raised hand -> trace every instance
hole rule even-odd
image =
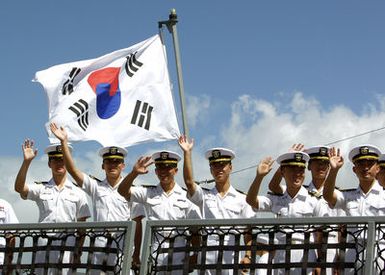
[[[191,151],[194,145],[194,141],[193,139],[189,140],[185,135],[181,135],[178,140],[178,142],[182,150],[185,152]]]
[[[293,144],[291,148],[289,148],[289,152],[291,152],[300,151],[300,152],[304,151],[304,144],[299,143],[297,144]]]
[[[29,139],[26,139],[22,145],[23,154],[25,162],[26,161],[30,161],[34,159],[36,157],[37,153],[37,149],[34,148],[34,141]]]
[[[261,161],[258,165],[257,170],[257,174],[261,176],[265,176],[266,175],[271,171],[274,160],[273,161],[272,157],[267,157],[262,160]]]
[[[148,166],[152,165],[154,162],[151,157],[152,156],[148,156],[144,157],[140,157],[133,167],[133,171],[137,174],[147,174],[148,172]]]
[[[51,131],[61,142],[66,141],[67,141],[68,137],[66,130],[61,126],[60,128],[55,124],[57,123],[50,123],[50,129]]]
[[[330,162],[331,169],[339,169],[343,166],[344,162],[344,160],[342,156],[341,157],[340,149],[338,148],[332,147],[329,151],[328,156],[329,154]]]

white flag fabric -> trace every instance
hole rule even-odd
[[[49,129],[49,123],[54,122],[66,129],[70,141],[78,141],[95,140],[104,146],[118,146],[125,147],[146,142],[176,139],[180,134],[171,92],[165,48],[158,34],[131,47],[113,52],[98,58],[58,65],[36,73],[34,81],[41,83],[48,96],[49,110],[49,121],[45,124],[51,143],[58,142]]]

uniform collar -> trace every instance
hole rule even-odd
[[[67,188],[72,189],[74,186],[74,184],[67,178],[66,178],[63,188]],[[48,183],[48,186],[51,187],[57,187],[57,186],[53,178],[52,177]]]
[[[111,186],[106,177],[101,183],[105,184],[106,185],[110,188],[113,189],[117,189],[123,180],[124,179],[121,175],[120,178],[117,184],[113,187]]]
[[[176,182],[175,181],[175,185],[173,191],[174,192],[179,194],[183,193],[183,190],[180,185]]]
[[[371,192],[378,194],[383,190],[383,187],[379,184],[377,180],[376,179],[371,188],[366,194],[373,193]],[[360,192],[364,194],[365,194],[361,188],[360,184],[357,189]]]
[[[230,186],[226,193],[223,197],[230,196],[228,195],[233,196],[235,197],[237,194],[238,192],[230,183]],[[219,192],[215,186],[214,188],[215,194],[219,194]]]
[[[308,193],[307,189],[303,186],[301,186],[301,187],[297,193],[293,198],[288,194],[287,190],[286,188],[285,194],[288,198],[293,199],[305,200],[308,195]]]
[[[176,181],[173,189],[169,194],[169,195],[173,193],[182,194],[183,192],[183,190],[180,185],[179,185]],[[161,193],[165,192],[162,187],[160,183],[157,186],[157,187],[160,192]]]

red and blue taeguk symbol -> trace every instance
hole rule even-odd
[[[103,119],[107,119],[111,117],[116,114],[120,107],[121,99],[121,92],[119,89],[119,76],[120,68],[108,67],[110,68],[104,68],[100,70],[92,72],[88,78],[88,82],[91,87],[96,94],[96,107],[98,116]]]

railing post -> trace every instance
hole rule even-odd
[[[124,250],[124,254],[125,256],[123,260],[122,273],[120,274],[125,275],[129,275],[132,263],[132,259],[134,239],[136,226],[133,226],[137,224],[136,223],[135,221],[129,221],[127,225],[127,232],[124,239],[124,245],[125,243]]]
[[[152,245],[152,231],[151,222],[147,220],[146,222],[145,229],[145,233],[142,240],[143,240],[142,251],[141,260],[140,271],[140,275],[144,275],[147,274],[149,258],[150,258]]]
[[[374,261],[375,240],[376,232],[376,223],[373,221],[368,221],[368,227],[366,249],[365,263],[364,274],[375,274],[373,273]]]

